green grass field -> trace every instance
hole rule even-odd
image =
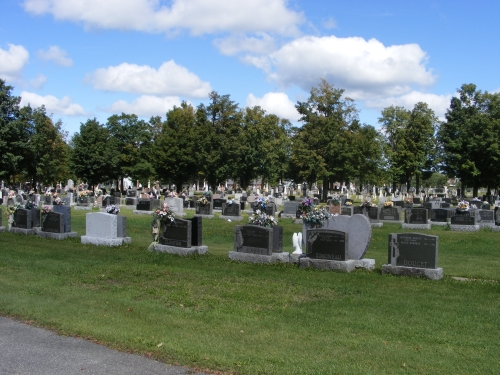
[[[209,247],[209,255],[183,257],[146,251],[151,242],[149,217],[122,210],[127,217],[127,234],[132,237],[132,244],[114,249],[80,244],[79,238],[59,241],[0,232],[0,313],[55,330],[60,334],[80,336],[122,350],[144,354],[168,363],[176,363],[200,369],[238,374],[498,374],[500,369],[500,233],[483,230],[475,233],[452,232],[443,228],[422,232],[439,236],[439,266],[444,269],[445,280],[437,281],[381,275],[380,268],[386,262],[388,233],[404,232],[395,224],[373,229],[371,244],[365,257],[376,259],[376,271],[357,271],[349,274],[299,269],[293,265],[261,265],[236,263],[228,260],[227,253],[232,250],[234,226],[242,223],[213,219],[203,220],[203,243]],[[290,219],[279,219],[284,231],[284,251],[293,251],[291,236],[302,228]],[[85,229],[85,211],[72,211],[73,229],[83,236]],[[459,282],[454,277],[468,278]]]

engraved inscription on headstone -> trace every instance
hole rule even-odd
[[[177,219],[176,217],[175,221],[171,222],[165,226],[165,229],[160,237],[159,242],[161,245],[165,245],[178,247],[189,248],[191,247],[192,227],[192,222],[189,220]]]
[[[143,198],[139,199],[138,200],[136,207],[136,210],[141,211],[152,211],[152,203],[150,199],[141,199]]]
[[[212,200],[213,204],[213,209],[223,210],[222,209],[222,205],[227,202],[227,199],[223,198],[215,198]]]
[[[341,209],[341,215],[353,216],[353,211],[354,207],[352,206],[343,206]]]
[[[395,266],[425,268],[429,268],[433,269],[437,268],[438,252],[438,236],[426,235],[415,233],[397,233],[399,234],[389,233],[388,260],[388,264]]]
[[[41,230],[45,232],[56,233],[65,233],[64,226],[64,214],[57,212],[49,212],[43,216],[42,221],[42,225]]]
[[[448,220],[451,216],[451,210],[444,208],[435,208],[431,210],[431,221],[436,222],[447,222]]]
[[[273,228],[268,228],[252,225],[246,225],[244,226],[235,226],[234,251],[239,252],[256,254],[261,255],[272,255],[273,251]]]
[[[240,205],[236,203],[234,203],[230,205],[226,203],[223,203],[222,206],[222,215],[225,216],[240,216]]]
[[[495,220],[494,219],[494,211],[490,210],[480,210],[478,211],[479,215],[479,220],[478,220],[480,224],[494,224]]]
[[[306,254],[309,258],[330,260],[345,261],[348,247],[348,236],[347,232],[338,231],[326,229],[307,229],[306,248]]]
[[[13,227],[15,227],[25,229],[31,229],[32,222],[31,221],[31,210],[26,210],[28,209],[20,208],[22,209],[17,209],[15,213],[14,214],[14,218]]]
[[[476,212],[474,211],[470,211],[462,212],[454,211],[453,213],[452,211],[451,221],[451,225],[476,225]]]
[[[384,207],[380,209],[379,218],[379,220],[398,221],[400,220],[400,210],[402,210],[398,207]]]
[[[427,218],[428,211],[424,208],[413,208],[409,209],[406,209],[405,214],[405,223],[408,224],[427,224],[428,219]]]

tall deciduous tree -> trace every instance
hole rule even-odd
[[[301,176],[310,183],[319,179],[323,181],[323,199],[326,200],[328,187],[336,181],[345,181],[351,171],[351,164],[352,150],[350,146],[350,127],[354,121],[358,121],[358,112],[352,99],[343,96],[344,90],[335,88],[326,81],[321,79],[320,84],[311,90],[309,99],[305,102],[298,102],[296,107],[301,116],[301,120],[304,124],[297,135],[293,140],[292,155],[293,162],[299,167]]]
[[[22,125],[19,121],[19,110],[20,97],[13,96],[11,92],[13,87],[6,84],[4,80],[0,79],[0,179],[10,182],[14,181],[16,175],[22,172],[22,163],[26,145]]]
[[[109,130],[95,119],[88,120],[80,125],[80,132],[73,135],[70,144],[70,165],[76,176],[86,182],[93,186],[99,183],[110,179],[115,176],[115,170],[116,166],[113,162],[113,150],[111,146]]]
[[[177,190],[180,191],[183,183],[188,183],[196,177],[197,167],[195,139],[195,111],[193,107],[185,102],[182,102],[180,107],[175,107],[167,113],[166,119],[163,123],[162,129],[155,139],[155,153],[156,170],[161,180],[175,183]]]
[[[481,91],[473,84],[463,84],[458,92],[460,97],[453,97],[446,115],[446,121],[441,123],[438,133],[438,139],[440,144],[442,164],[442,169],[447,175],[460,178],[462,185],[462,191],[466,186],[473,187],[473,195],[477,196],[479,187],[483,185],[487,186],[489,191],[491,187],[498,187],[500,171],[500,95]]]

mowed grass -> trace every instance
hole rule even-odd
[[[230,222],[216,218],[203,220],[203,243],[209,247],[209,255],[184,257],[146,251],[151,241],[149,216],[135,215],[125,209],[128,235],[132,237],[132,245],[111,248],[83,245],[76,239],[57,241],[0,232],[0,313],[56,330],[60,334],[81,336],[118,349],[145,354],[168,363],[177,363],[201,369],[237,374],[492,374],[500,372],[500,233],[485,230],[475,233],[458,233],[441,228],[420,232],[439,236],[439,266],[444,268],[445,280],[437,281],[381,275],[380,268],[387,260],[388,233],[404,232],[395,224],[373,229],[371,244],[365,257],[376,259],[376,271],[358,271],[348,274],[300,269],[292,265],[259,265],[230,262],[226,256],[233,246],[234,226],[245,222]],[[302,229],[290,219],[280,219],[284,229],[284,251],[293,251],[291,236]],[[85,230],[85,211],[73,211],[73,229],[83,236]],[[471,281],[457,281],[452,276],[467,278]]]

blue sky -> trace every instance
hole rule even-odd
[[[104,124],[111,114],[134,113],[147,120],[154,115],[164,116],[167,111],[184,100],[195,105],[208,102],[208,93],[213,90],[222,95],[229,94],[241,107],[259,105],[268,111],[296,122],[298,118],[294,105],[307,99],[310,89],[323,78],[356,100],[362,122],[376,126],[381,109],[396,104],[411,110],[418,101],[425,101],[442,118],[455,91],[464,83],[474,83],[481,91],[500,92],[500,1],[425,1],[381,1],[185,0],[2,0],[0,7],[0,77],[15,88],[14,94],[22,97],[22,103],[37,107],[44,104],[55,120],[62,120],[64,129],[71,134],[79,130],[80,123],[95,117]]]

